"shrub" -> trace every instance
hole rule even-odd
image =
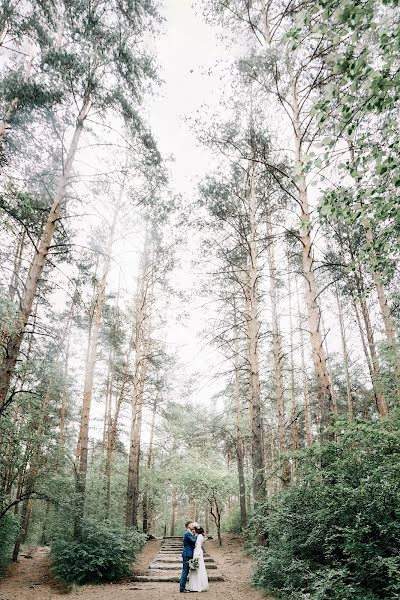
[[[400,587],[400,471],[399,462],[400,440],[400,425],[399,412],[376,422],[359,422],[352,425],[338,424],[336,428],[336,440],[306,451],[300,458],[300,472],[297,482],[259,507],[254,520],[268,540],[267,546],[256,548],[257,566],[255,577],[256,584],[272,593],[280,593],[284,598],[319,600],[388,600],[398,598]]]
[[[144,535],[120,525],[91,521],[84,523],[81,540],[77,541],[72,540],[58,540],[52,546],[51,554],[52,570],[57,577],[68,584],[75,583],[79,584],[101,582],[109,582],[119,580],[131,574],[132,564],[142,547],[146,539]]]
[[[8,511],[0,521],[0,576],[4,574],[6,568],[11,561],[12,551],[19,529],[18,520]]]
[[[243,533],[241,526],[241,516],[239,508],[234,508],[226,518],[222,521],[223,531],[230,534],[239,534]]]

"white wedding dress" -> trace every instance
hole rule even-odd
[[[202,545],[204,541],[204,537],[201,533],[197,537],[194,552],[193,558],[198,558],[199,562],[199,568],[196,570],[190,570],[189,579],[189,587],[190,591],[201,592],[208,591],[208,578],[204,558]]]

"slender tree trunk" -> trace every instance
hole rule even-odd
[[[334,414],[338,414],[338,409],[336,393],[334,386],[332,372],[330,364],[330,357],[327,338],[327,331],[325,327],[325,324],[322,312],[321,313],[321,330],[324,342],[324,346],[325,354],[327,358],[327,367],[328,373],[331,383],[332,405],[332,409]]]
[[[255,187],[255,167],[252,163],[249,168],[248,187],[249,214],[250,232],[248,238],[249,258],[247,287],[246,285],[248,310],[247,319],[247,329],[249,348],[248,347],[250,372],[250,411],[251,445],[254,502],[257,503],[263,500],[265,493],[265,470],[262,427],[261,412],[260,382],[259,365],[259,351],[258,347],[259,335],[258,302],[258,285],[257,246],[256,196]]]
[[[366,338],[367,342],[365,342],[364,332],[356,302],[354,304],[355,311],[360,333],[363,343],[364,351],[367,358],[367,363],[370,373],[378,413],[382,416],[386,416],[388,413],[387,405],[384,397],[382,393],[379,364],[376,350],[372,325],[370,319],[368,307],[364,296],[360,296],[359,300],[361,309],[361,313],[363,317],[366,333]]]
[[[387,341],[393,353],[393,361],[396,383],[395,388],[396,392],[396,396],[399,396],[400,388],[400,372],[399,349],[395,334],[394,324],[391,316],[390,307],[389,307],[380,272],[373,268],[369,268],[369,272],[371,273],[374,283],[377,295],[385,331]],[[370,252],[373,260],[376,264],[378,258],[375,250],[373,229],[367,216],[365,215],[362,220],[362,223],[366,239],[370,246]],[[355,163],[355,155],[354,148],[350,140],[346,140],[348,144],[351,162]],[[359,205],[362,211],[363,205],[362,200]],[[357,181],[354,185],[358,186]]]
[[[301,111],[299,106],[297,86],[295,79],[292,74],[292,105],[293,123],[295,138],[295,159],[296,167],[300,173],[297,178],[297,184],[299,192],[299,201],[301,209],[301,223],[300,238],[302,245],[302,256],[303,272],[306,283],[306,302],[311,345],[314,366],[318,387],[318,395],[320,404],[321,420],[321,429],[322,435],[329,424],[333,410],[332,388],[328,371],[326,355],[324,350],[320,326],[321,316],[318,300],[318,291],[315,272],[313,245],[311,237],[311,220],[306,179],[303,173],[304,161],[302,146],[303,142],[303,134],[301,124]]]
[[[109,516],[111,500],[111,475],[114,452],[115,451],[117,434],[120,413],[121,407],[125,397],[125,391],[128,380],[129,372],[130,357],[132,348],[132,339],[131,341],[127,355],[127,359],[119,392],[115,404],[114,417],[109,412],[109,422],[107,436],[107,447],[105,472],[106,476],[106,514]]]
[[[128,472],[127,504],[126,507],[126,522],[127,526],[137,528],[138,524],[139,490],[140,445],[141,441],[141,432],[143,405],[143,398],[147,367],[148,340],[144,339],[143,345],[139,351],[139,357],[135,375],[134,392],[133,412],[130,439],[130,446]]]
[[[66,192],[84,123],[91,106],[91,99],[89,95],[85,100],[79,114],[74,133],[65,162],[62,176],[59,181],[50,211],[35,253],[30,266],[21,300],[18,331],[8,340],[5,356],[0,366],[0,417],[8,404],[7,397],[20,349],[25,333],[25,329],[29,320],[41,277],[53,239],[55,231],[61,216],[62,207],[66,196]]]
[[[76,482],[76,511],[74,529],[74,535],[75,539],[79,539],[81,535],[82,522],[84,513],[87,471],[88,467],[88,457],[89,423],[94,381],[94,375],[97,356],[98,341],[104,305],[107,282],[111,261],[111,256],[118,216],[121,204],[120,203],[121,197],[114,210],[113,218],[109,234],[109,238],[103,265],[102,275],[99,283],[94,311],[93,322],[91,329],[90,338],[85,373],[81,420],[78,441]]]
[[[291,450],[295,453],[299,448],[298,417],[298,409],[296,395],[295,377],[294,354],[293,329],[292,310],[292,298],[290,274],[290,269],[288,264],[288,286],[289,330],[290,352],[290,379],[291,401],[291,425],[290,429],[291,433]],[[298,466],[298,461],[294,458],[292,462],[293,472],[293,476],[296,478]]]
[[[351,388],[349,368],[349,355],[347,345],[346,335],[346,331],[342,307],[337,286],[336,284],[335,289],[335,294],[338,310],[338,315],[340,328],[341,340],[343,356],[343,362],[346,388],[347,406],[348,418],[351,423],[353,419],[353,400]]]
[[[306,440],[307,447],[311,446],[313,441],[310,397],[307,373],[305,358],[304,340],[302,324],[302,316],[300,306],[300,300],[296,281],[297,312],[298,316],[300,340],[301,358],[302,381],[304,405]]]
[[[239,353],[239,330],[237,322],[237,313],[236,304],[234,301],[234,326],[235,344],[234,367],[234,385],[235,407],[236,441],[236,448],[239,488],[239,498],[240,512],[241,530],[244,531],[247,527],[246,491],[246,487],[244,471],[244,447],[242,429],[242,408],[240,388],[240,376]]]
[[[377,295],[384,326],[387,342],[392,352],[392,363],[394,368],[395,390],[397,398],[400,396],[400,369],[399,350],[398,343],[396,339],[394,326],[382,281],[381,274],[375,270],[372,270],[372,275]],[[366,228],[366,237],[368,242],[372,245],[373,243],[373,234],[369,224]],[[375,251],[372,255],[375,256]]]
[[[172,496],[171,509],[172,507],[171,516],[170,536],[175,536],[176,519],[177,503],[176,491],[174,487],[172,490]]]
[[[277,275],[276,272],[272,230],[270,224],[267,225],[268,247],[268,252],[270,296],[272,315],[272,348],[274,363],[274,380],[275,400],[278,418],[278,427],[279,449],[282,467],[281,476],[282,485],[285,487],[290,483],[290,466],[288,458],[286,457],[288,450],[286,430],[285,405],[283,378],[282,368],[283,354],[278,311],[278,303],[276,279]]]
[[[155,429],[157,406],[157,398],[155,398],[153,402],[151,423],[150,430],[150,436],[146,462],[147,476],[147,483],[148,483],[143,499],[143,532],[148,534],[149,530],[150,513],[151,499],[151,495],[149,492],[149,481],[151,476],[151,472],[153,459],[153,448]]]

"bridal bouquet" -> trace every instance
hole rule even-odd
[[[198,570],[199,566],[199,562],[198,558],[193,558],[189,560],[189,569],[192,570]]]

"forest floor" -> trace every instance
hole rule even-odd
[[[151,600],[180,599],[177,583],[148,583],[124,582],[100,585],[89,585],[66,590],[56,583],[50,574],[48,552],[46,548],[36,548],[24,552],[20,557],[19,562],[11,567],[6,578],[0,581],[0,600],[53,600],[61,598],[72,600],[124,600]],[[207,551],[216,561],[219,569],[226,579],[222,582],[210,583],[210,589],[204,596],[210,600],[265,600],[266,596],[251,587],[252,561],[242,552],[239,539],[225,539],[221,549],[216,540],[208,540]],[[145,573],[150,563],[159,551],[160,542],[152,541],[147,543],[134,568],[136,574]]]

